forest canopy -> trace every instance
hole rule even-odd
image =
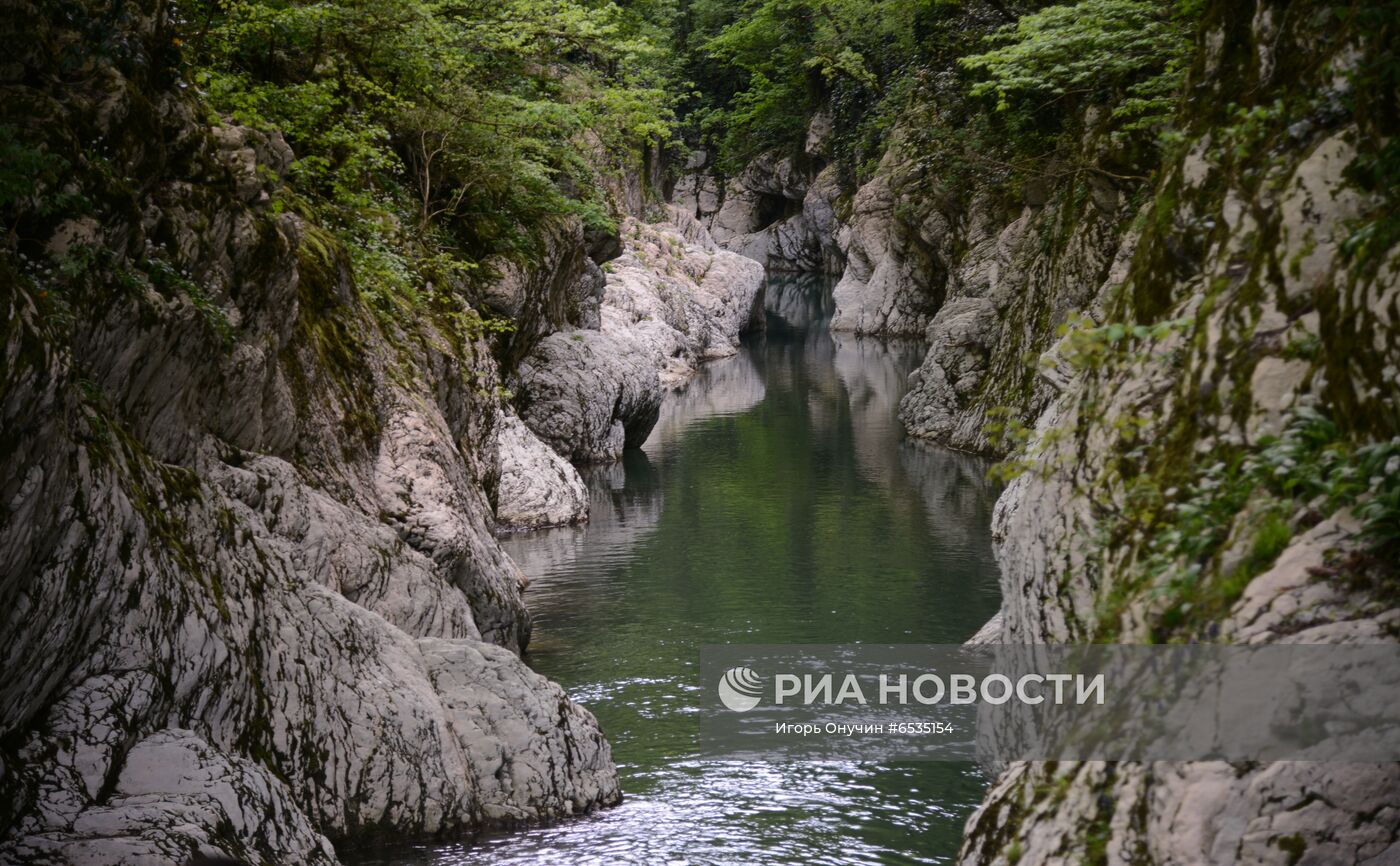
[[[796,146],[804,135],[806,121],[820,106],[830,106],[837,131],[838,156],[856,167],[879,156],[895,120],[921,104],[938,103],[945,113],[996,114],[1002,140],[1013,149],[1059,131],[1076,110],[1095,103],[1111,107],[1116,132],[1151,142],[1168,119],[1182,80],[1201,3],[1197,0],[1085,0],[1058,4],[965,0],[754,0],[738,5],[715,0],[695,0],[686,9],[678,41],[685,73],[706,85],[691,95],[686,116],[690,135],[717,150],[722,168],[731,172],[764,149]]]
[[[967,166],[1033,163],[1070,135],[1088,107],[1098,105],[1123,149],[1148,165],[1179,92],[1199,0],[1087,0],[1052,4],[1019,0],[487,0],[184,0],[168,8],[174,71],[216,123],[230,121],[284,136],[295,156],[286,183],[278,186],[270,207],[299,212],[332,234],[350,258],[360,289],[382,310],[417,304],[432,287],[490,274],[492,260],[531,261],[550,225],[574,216],[592,230],[608,230],[635,202],[623,203],[620,191],[641,177],[647,199],[659,201],[657,161],[678,167],[692,149],[708,152],[710,169],[732,177],[759,153],[774,151],[800,156],[810,120],[825,111],[833,125],[829,154],[848,189],[868,178],[898,128],[919,160],[938,165],[942,182],[957,184]],[[65,162],[0,123],[0,148],[7,153],[0,189],[6,211],[54,209],[36,190],[58,186]]]
[[[251,126],[281,129],[297,155],[292,189],[322,210],[323,220],[363,228],[365,211],[389,214],[428,240],[436,231],[474,255],[525,252],[536,224],[572,212],[591,224],[606,225],[618,208],[604,196],[601,174],[633,170],[642,148],[708,148],[721,171],[733,175],[761,151],[800,147],[812,115],[827,108],[836,124],[835,157],[856,174],[880,156],[895,121],[917,103],[941,102],[944,113],[976,115],[1011,146],[1059,131],[1068,109],[1096,102],[1110,105],[1119,130],[1151,138],[1166,120],[1180,83],[1199,0],[1087,0],[1057,4],[954,0],[672,0],[497,0],[467,4],[450,0],[356,0],[312,3],[281,0],[194,0],[179,23],[192,79],[214,110]]]
[[[592,223],[607,223],[609,211],[594,174],[596,167],[626,161],[642,146],[669,140],[672,118],[664,71],[665,56],[646,19],[617,5],[557,0],[491,0],[482,4],[435,0],[358,0],[310,3],[275,0],[201,0],[186,8],[182,28],[193,80],[213,108],[243,124],[281,130],[297,155],[292,174],[293,189],[320,208],[328,221],[363,225],[366,211],[400,218],[424,235],[439,227],[468,250],[481,255],[519,251],[529,242],[529,229],[547,217],[575,212]]]

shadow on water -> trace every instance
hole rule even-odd
[[[957,851],[963,823],[987,784],[979,769],[967,764],[746,764],[701,761],[695,757],[698,646],[707,643],[961,642],[994,613],[1000,601],[988,527],[995,494],[982,460],[905,440],[895,414],[907,377],[922,355],[917,343],[833,335],[826,329],[833,309],[829,283],[810,275],[772,275],[767,290],[767,333],[749,339],[738,356],[707,365],[688,387],[670,397],[647,444],[618,465],[587,470],[593,511],[589,525],[512,537],[504,545],[535,581],[527,597],[537,622],[528,660],[596,714],[612,742],[627,799],[622,806],[584,819],[465,846],[419,848],[372,862],[456,864],[863,864],[948,862]]]

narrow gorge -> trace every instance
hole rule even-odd
[[[69,864],[522,863],[1400,864],[1400,764],[1279,761],[743,764],[699,757],[697,652],[705,644],[1394,644],[1400,635],[1400,7],[1392,0],[1077,0],[809,0],[493,3],[48,0],[5,4],[0,82],[0,299],[5,309],[0,442],[1,862]]]

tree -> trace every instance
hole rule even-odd
[[[973,95],[994,94],[1002,111],[1018,100],[1036,100],[1041,108],[1050,103],[1087,104],[1110,104],[1122,131],[1148,129],[1165,121],[1174,106],[1191,52],[1193,28],[1199,14],[1198,3],[1166,0],[1081,0],[1072,4],[1052,5],[1002,28],[990,40],[1001,47],[961,59],[963,67],[983,73],[987,78],[973,87]]]
[[[671,115],[660,50],[648,21],[615,5],[561,0],[490,0],[481,4],[447,0],[345,0],[315,3],[274,0],[201,0],[186,28],[194,78],[217,110],[247,124],[281,130],[297,154],[292,179],[295,191],[323,211],[324,221],[356,232],[381,221],[376,213],[413,226],[421,237],[449,235],[471,256],[510,253],[527,248],[542,219],[574,212],[593,222],[606,222],[609,215],[596,175],[601,165],[639,153],[641,145],[669,140]]]

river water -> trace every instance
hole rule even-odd
[[[895,412],[907,375],[920,361],[919,345],[833,335],[827,329],[832,307],[829,285],[815,276],[770,277],[767,332],[748,340],[739,356],[708,364],[686,388],[670,397],[646,446],[617,465],[588,471],[593,510],[589,525],[512,537],[505,546],[535,581],[526,595],[536,623],[527,661],[597,715],[613,747],[626,799],[622,806],[572,822],[464,845],[403,850],[377,863],[406,864],[888,864],[949,862],[957,850],[964,821],[984,792],[987,779],[973,764],[744,764],[701,761],[695,757],[698,646],[708,643],[954,643],[964,641],[998,609],[999,591],[988,531],[995,491],[981,460],[904,440]]]

